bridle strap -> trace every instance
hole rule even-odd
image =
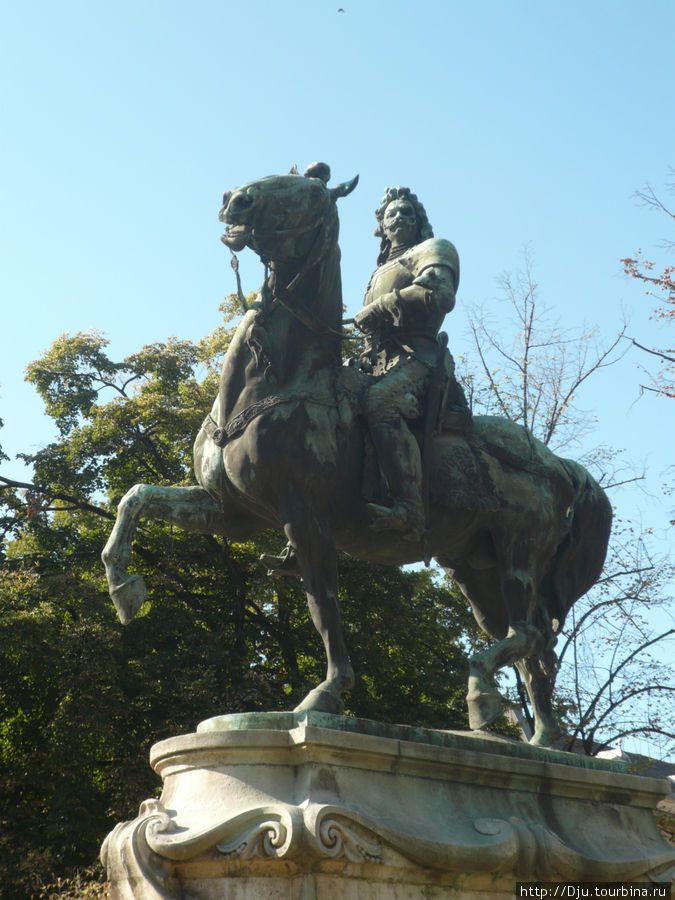
[[[350,336],[334,329],[324,323],[309,309],[305,305],[294,299],[293,295],[310,271],[317,266],[326,255],[330,241],[330,236],[323,223],[318,231],[309,253],[302,267],[286,287],[280,286],[277,282],[275,271],[273,278],[273,297],[289,312],[299,321],[317,335],[346,341]]]
[[[268,267],[272,268],[272,299],[257,312],[257,318],[266,318],[277,304],[282,306],[311,331],[319,336],[342,340],[349,340],[350,336],[334,329],[324,323],[309,309],[292,296],[312,269],[318,265],[328,252],[330,237],[324,224],[321,224],[311,248],[302,266],[288,285],[284,287],[278,284],[275,270],[271,261],[261,257],[265,267],[264,285],[266,285]],[[302,233],[316,227],[319,217],[309,225],[280,230],[252,229],[252,235],[269,233],[286,235]],[[238,268],[238,260],[235,253],[231,250],[232,258],[231,262],[237,281],[237,295],[244,312],[248,311],[241,284]],[[354,319],[347,319],[343,324],[351,324]]]

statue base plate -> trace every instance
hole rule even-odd
[[[151,764],[164,781],[161,799],[144,801],[136,820],[118,825],[105,841],[101,853],[114,900],[213,900],[217,898],[297,898],[301,900],[376,900],[513,897],[516,881],[669,882],[675,873],[675,851],[659,834],[652,811],[669,789],[666,781],[627,774],[623,763],[542,749],[482,733],[435,731],[312,712],[298,713],[255,713],[217,717],[201,723],[195,733],[165,740],[152,747]]]

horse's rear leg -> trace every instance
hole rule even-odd
[[[502,711],[502,699],[495,686],[494,679],[497,672],[508,665],[512,665],[518,660],[529,656],[536,651],[540,639],[537,630],[532,623],[535,599],[534,588],[530,577],[523,571],[511,573],[502,579],[499,589],[506,614],[506,636],[471,658],[467,698],[470,726],[474,730],[486,728],[500,716]]]
[[[140,484],[130,489],[120,502],[115,525],[102,553],[110,594],[122,623],[127,624],[137,613],[147,596],[147,590],[141,575],[129,575],[127,568],[130,563],[132,543],[140,518],[163,519],[184,529],[202,533],[225,534],[224,519],[219,506],[202,487],[162,487]]]
[[[325,519],[317,517],[307,510],[295,513],[285,527],[286,534],[297,555],[297,561],[305,585],[310,613],[314,624],[323,641],[327,659],[327,670],[325,680],[311,691],[297,707],[296,711],[314,710],[338,714],[342,712],[343,707],[342,694],[353,686],[354,675],[344,640],[337,592],[338,576],[336,551],[329,525]]]
[[[535,731],[530,741],[532,745],[549,746],[559,737],[561,732],[553,710],[552,698],[555,676],[554,664],[555,654],[549,649],[550,665],[554,669],[545,672],[542,668],[542,663],[540,655],[516,661],[516,666],[525,686],[531,703],[534,719]]]

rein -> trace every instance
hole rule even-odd
[[[350,336],[331,328],[323,322],[305,306],[297,301],[292,306],[292,291],[298,280],[298,275],[286,288],[278,286],[274,275],[273,297],[278,302],[299,321],[318,336],[335,338],[342,341],[348,340]]]
[[[309,253],[302,266],[288,285],[284,286],[278,284],[275,268],[272,263],[272,298],[257,312],[256,317],[265,318],[277,304],[281,305],[312,332],[322,337],[328,337],[341,340],[349,340],[350,336],[327,325],[303,304],[296,300],[293,295],[312,269],[316,267],[326,256],[330,243],[330,235],[326,230],[325,225],[321,223]],[[248,310],[241,284],[238,259],[231,249],[232,258],[231,263],[237,282],[237,293],[243,312]],[[269,230],[270,234],[282,234],[301,233],[316,227],[316,221],[306,226],[273,231]],[[264,283],[267,284],[267,272],[271,262],[260,255],[265,267]],[[252,235],[261,233],[261,229],[252,229]],[[352,324],[354,319],[347,319],[342,324]]]

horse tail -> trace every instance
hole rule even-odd
[[[590,474],[579,464],[565,458],[561,462],[571,482],[574,492],[574,498],[568,512],[569,524],[568,532],[558,548],[540,584],[539,591],[541,611],[551,623],[557,620],[552,629],[555,633],[560,630],[572,605],[596,583],[602,571],[606,556],[612,521],[612,509],[605,492]],[[551,649],[556,640],[552,633]]]

